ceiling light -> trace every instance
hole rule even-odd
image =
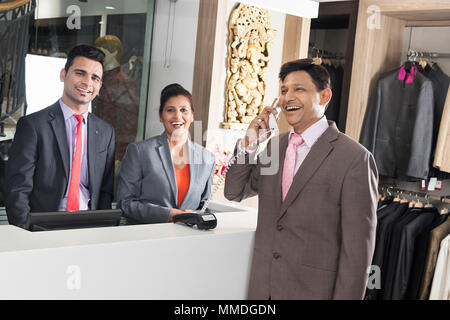
[[[105,9],[110,10],[114,10],[117,9],[113,6],[105,6]]]

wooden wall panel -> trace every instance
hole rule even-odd
[[[226,14],[227,2],[219,0],[200,0],[196,44],[193,86],[192,92],[195,111],[195,121],[202,121],[202,128],[201,132],[193,132],[195,126],[191,126],[191,136],[195,138],[195,142],[200,143],[205,147],[208,137],[203,135],[207,132],[209,119],[218,118],[218,101],[220,101],[220,90],[225,87],[221,81],[224,70],[223,65],[225,58],[225,48],[227,36],[227,18]],[[200,141],[201,138],[206,140]]]
[[[290,15],[286,15],[284,35],[284,41],[282,57],[282,63],[293,60],[301,58],[306,58],[308,55],[308,47],[309,43],[310,31],[311,19],[307,18],[302,18]]]
[[[398,67],[402,60],[401,55],[405,22],[398,19],[380,15],[379,28],[368,28],[367,22],[369,18],[367,11],[367,8],[361,0],[359,7],[352,71],[348,110],[347,115],[346,134],[358,141],[370,93],[375,86],[378,76],[382,73]]]
[[[427,12],[430,12],[438,16],[444,11],[450,10],[450,1],[446,0],[394,0],[396,1],[388,0],[360,0],[360,6],[367,7],[371,5],[375,5],[379,7],[383,13],[383,14],[398,17],[404,16],[405,12],[409,14],[407,15],[413,18],[415,14],[420,20],[420,15]],[[434,16],[430,18],[434,19]]]

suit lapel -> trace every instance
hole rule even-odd
[[[69,149],[67,141],[67,136],[64,118],[62,111],[60,108],[59,101],[52,106],[49,112],[49,121],[52,127],[55,138],[57,142],[59,151],[61,156],[65,174],[67,181],[69,178],[69,168],[70,164],[69,153]]]
[[[89,112],[88,116],[87,127],[87,151],[88,173],[90,190],[94,190],[96,189],[90,186],[94,182],[93,175],[95,171],[95,154],[98,150],[99,130],[98,132],[97,122],[95,118]]]
[[[159,138],[159,144],[160,144],[157,148],[159,156],[161,160],[164,170],[166,174],[175,200],[175,205],[177,201],[177,189],[174,170],[171,157],[169,143],[167,137],[164,132]]]
[[[276,183],[275,190],[276,194],[275,194],[278,207],[281,207],[282,203],[282,176],[285,157],[286,151],[288,145],[289,137],[289,133],[285,133],[287,134],[281,135],[279,136],[280,140],[279,145],[279,166],[280,166],[278,171],[279,173],[276,177]]]
[[[197,181],[197,174],[200,169],[199,166],[202,163],[197,162],[196,156],[197,154],[195,149],[195,145],[188,139],[187,141],[187,145],[189,156],[189,180],[190,178],[188,189],[185,195],[181,204],[180,205],[180,209],[184,210],[182,205],[186,202],[192,191],[191,189],[193,188],[194,184],[193,182]]]
[[[330,142],[336,139],[338,133],[337,129],[333,123],[316,142],[312,147],[308,154],[295,175],[291,186],[287,194],[284,202],[282,203],[280,213],[280,218],[284,215],[286,211],[297,196],[302,190],[313,175],[317,171],[333,149],[333,147]],[[284,154],[283,159],[282,165],[284,165]],[[280,184],[280,191],[281,189],[281,182]]]

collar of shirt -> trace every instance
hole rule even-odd
[[[60,99],[59,102],[63,113],[64,119],[64,120],[68,120],[70,118],[75,114],[78,114],[75,112]],[[84,112],[86,113],[81,114],[83,117],[83,121],[86,125],[87,123],[88,117],[88,113],[89,111]]]
[[[313,145],[318,139],[326,130],[329,126],[326,116],[324,115],[321,119],[312,125],[304,131],[301,135],[304,141],[304,142],[308,148],[311,148]],[[294,132],[295,134],[294,128],[291,128],[291,130],[289,134],[289,139]]]

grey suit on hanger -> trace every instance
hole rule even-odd
[[[133,221],[143,223],[159,223],[168,222],[170,210],[177,207],[177,185],[167,136],[165,132],[159,136],[153,137],[148,140],[132,143],[128,146],[122,162],[119,177],[117,193],[118,206],[123,210],[123,215]],[[189,209],[194,210],[199,209],[211,194],[212,177],[215,167],[215,158],[213,154],[201,146],[188,139],[190,182],[188,190],[181,204],[179,209],[184,210]]]
[[[370,100],[367,108],[363,125],[361,130],[360,141],[374,156],[380,175],[403,178],[409,177],[420,178],[426,177],[429,173],[433,131],[433,122],[434,106],[432,82],[420,73],[416,74],[413,83],[403,85],[403,81],[398,79],[398,68],[380,76],[375,91]]]

